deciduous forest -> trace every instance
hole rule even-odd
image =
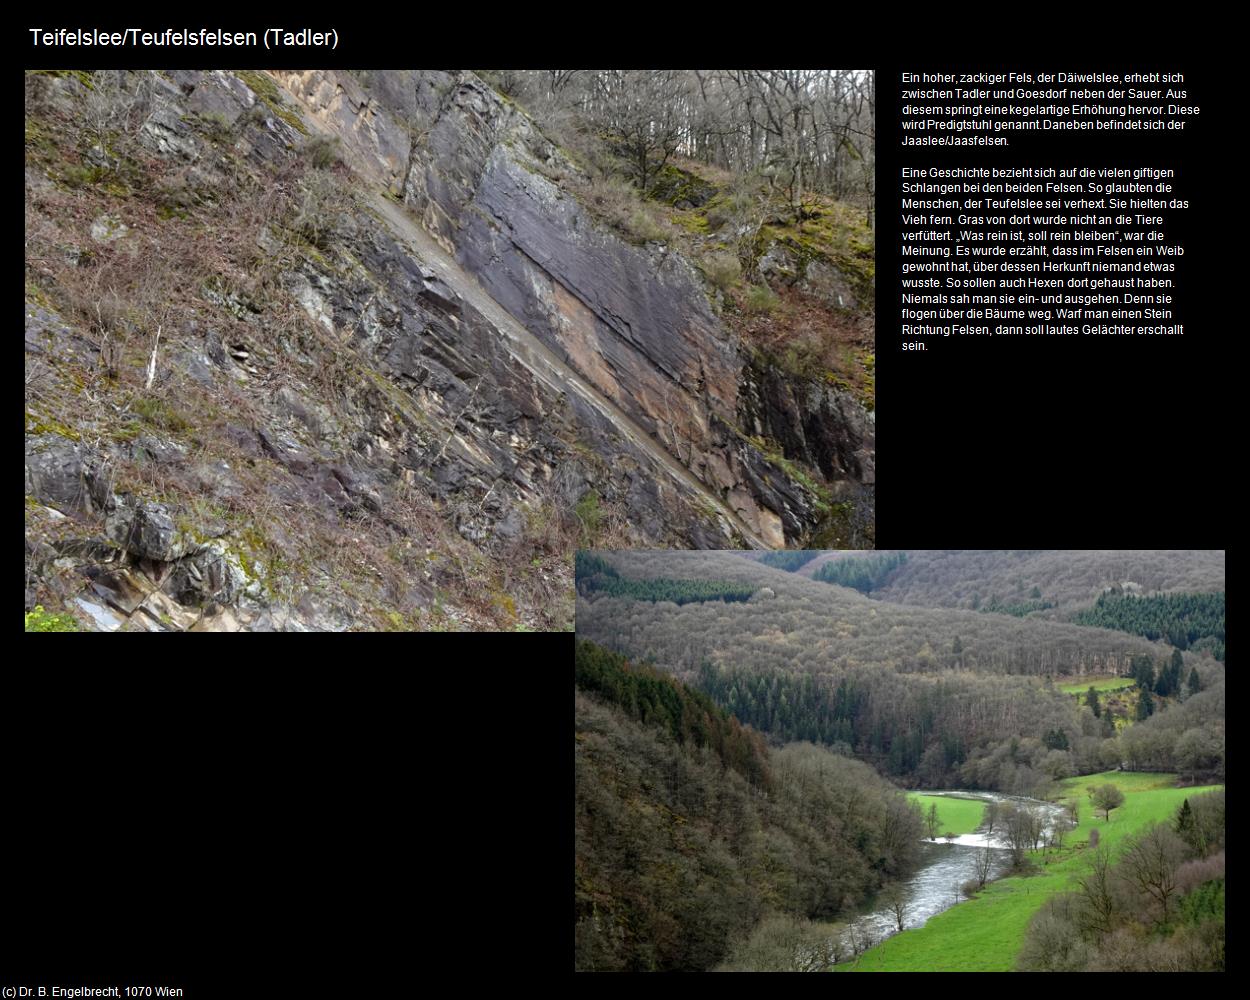
[[[596,968],[884,968],[869,926],[889,895],[913,891],[931,864],[949,865],[976,846],[948,833],[949,858],[913,857],[897,843],[884,860],[848,827],[845,807],[823,816],[811,810],[814,791],[829,776],[853,777],[874,793],[934,790],[979,801],[986,817],[971,835],[988,853],[971,895],[1008,892],[1033,869],[1048,871],[1037,898],[1020,888],[1010,943],[980,950],[1003,968],[1223,968],[1223,795],[1200,794],[1225,782],[1224,553],[897,553],[598,552],[578,556],[578,720],[595,705],[678,754],[722,755],[727,725],[743,727],[745,745],[768,749],[760,773],[790,773],[776,762],[800,757],[814,763],[799,796],[824,843],[863,853],[873,878],[846,879],[841,868],[801,865],[808,907],[768,891],[718,926],[717,945],[692,965],[597,951]],[[587,968],[587,935],[599,944],[637,923],[606,923],[597,916],[638,865],[672,865],[644,852],[602,864],[584,803],[610,794],[625,811],[641,809],[664,830],[664,849],[682,853],[693,812],[652,802],[666,780],[658,771],[629,792],[597,762],[593,773],[578,729],[578,968]],[[931,915],[897,916],[891,955],[912,940],[917,969],[948,961],[921,957],[937,930],[977,912],[978,897]],[[1067,919],[1095,904],[1079,894],[1092,865],[1101,865],[1116,904],[1100,918]],[[995,839],[993,811],[1025,808],[1033,835],[1018,851]],[[772,802],[782,791],[719,759],[724,781],[738,780]],[[741,846],[741,835],[701,814],[699,829],[710,845]],[[742,877],[756,891],[779,875],[775,859],[750,861]],[[613,664],[614,687],[586,680],[586,659]],[[686,906],[703,879],[689,872],[673,884]],[[894,824],[925,830],[918,804]],[[985,886],[994,851],[1008,877]],[[1120,800],[1105,809],[1092,794],[1106,785]],[[641,692],[663,680],[675,685],[661,700]],[[1140,874],[1148,854],[1155,862],[1154,883]],[[1065,920],[1077,929],[1052,949]],[[925,852],[944,830],[929,826]],[[1182,819],[1180,792],[1192,788]],[[676,935],[692,918],[673,919]]]

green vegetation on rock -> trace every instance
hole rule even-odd
[[[71,614],[54,614],[45,610],[42,605],[36,605],[33,610],[25,613],[25,632],[75,632],[80,631],[77,621]]]

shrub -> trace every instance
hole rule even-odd
[[[344,207],[348,202],[348,196],[332,174],[319,172],[306,177],[291,228],[311,245],[321,250],[327,250],[333,245],[336,236],[348,223],[348,214]]]
[[[738,261],[734,256],[727,254],[711,254],[700,263],[704,274],[711,284],[722,291],[728,290],[741,275],[741,267]]]
[[[749,192],[740,190],[731,192],[708,209],[707,218],[709,230],[717,230],[729,223],[740,224],[750,216],[756,206],[756,202]]]
[[[333,166],[341,160],[340,144],[337,138],[317,136],[310,139],[304,146],[304,154],[313,168],[318,169],[327,169]]]
[[[585,547],[590,547],[593,543],[602,524],[603,518],[603,513],[600,507],[598,493],[592,489],[583,496],[575,508],[575,512],[582,526]]]
[[[145,421],[155,426],[173,432],[178,433],[188,430],[193,426],[187,418],[163,398],[147,396],[134,399],[131,404],[131,409]]]
[[[606,177],[592,181],[585,189],[585,198],[589,205],[614,222],[619,222],[637,205],[638,199],[633,187],[625,180],[615,177]]]
[[[1055,897],[1047,901],[1032,918],[1024,942],[1017,957],[1017,969],[1024,971],[1082,971],[1087,965],[1091,956],[1090,949],[1080,935],[1079,900],[1075,895],[1069,894]]]
[[[588,184],[575,186],[584,203],[599,217],[620,231],[635,243],[668,240],[669,231],[652,208],[642,202],[636,190],[629,182],[617,177],[606,177],[595,180]]]
[[[200,117],[203,125],[205,135],[211,140],[217,142],[224,142],[231,137],[231,123],[223,113],[211,112],[202,113]]]
[[[136,133],[147,118],[153,102],[154,85],[153,78],[155,74],[122,70],[101,70],[93,72],[82,98],[81,114],[93,144],[105,147],[116,143],[118,131],[125,134]]]
[[[630,234],[640,243],[666,240],[668,236],[666,228],[645,208],[639,207],[630,215],[627,227]]]
[[[77,621],[69,614],[56,615],[46,611],[42,605],[38,605],[31,611],[25,613],[25,632],[75,632],[80,631]]]
[[[177,217],[185,218],[189,210],[195,206],[200,200],[185,174],[179,174],[164,178],[157,183],[154,194],[158,213],[165,218]]]
[[[979,888],[978,882],[975,879],[964,882],[961,887],[961,891],[964,896],[968,898],[971,898],[975,896]]]
[[[813,331],[797,336],[786,345],[779,360],[785,370],[802,375],[814,375],[826,367],[827,348],[818,334]]]
[[[62,179],[66,186],[73,188],[81,188],[93,186],[99,183],[108,173],[107,169],[101,166],[86,164],[72,164],[62,169]]]
[[[771,314],[776,308],[779,302],[778,297],[765,285],[753,285],[748,288],[745,305],[747,312],[757,314]]]

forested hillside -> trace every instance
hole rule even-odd
[[[751,666],[771,663],[793,669],[822,668],[832,663],[887,665],[905,673],[927,673],[959,668],[991,673],[1059,676],[1102,672],[1127,673],[1134,653],[1162,658],[1171,651],[1122,632],[969,611],[897,605],[765,566],[730,553],[688,552],[600,552],[622,578],[641,581],[657,579],[716,580],[773,590],[778,600],[765,604],[749,603],[741,613],[730,615],[716,602],[678,609],[658,605],[653,614],[641,615],[626,601],[587,600],[579,606],[578,631],[587,628],[601,636],[613,635],[674,668],[695,670],[704,658],[716,661],[716,650],[733,651],[734,663]]]
[[[681,684],[586,643],[577,644],[576,733],[576,967],[582,970],[703,970],[712,968],[769,913],[802,919],[836,917],[858,904],[889,878],[909,873],[922,835],[920,816],[904,797],[864,765],[807,744],[769,751],[760,739]]]
[[[1117,593],[1101,595],[1094,607],[1079,613],[1073,620],[1079,624],[1118,629],[1153,640],[1162,639],[1179,649],[1209,650],[1215,658],[1222,661],[1225,657],[1225,594],[1221,592],[1205,594],[1179,593],[1148,597]]]
[[[756,559],[763,564],[771,567],[794,572],[820,554],[817,550],[792,550],[790,551],[774,551],[755,554]]]
[[[614,573],[644,593],[649,580],[730,581],[776,594],[771,600],[732,604],[717,600],[685,604],[641,602],[596,591],[578,598],[578,635],[650,662],[697,686],[740,719],[780,740],[810,740],[862,758],[903,783],[928,787],[960,786],[1029,794],[1048,782],[1114,767],[1186,769],[1194,776],[1223,774],[1223,665],[1206,654],[1178,650],[1121,632],[1029,617],[892,604],[727,553],[602,553]],[[1130,674],[1146,673],[1127,701],[1108,696],[1096,715],[1086,696],[1076,699],[1056,686],[1067,678]],[[897,556],[854,558],[879,567]],[[912,564],[910,557],[892,568],[899,574]]]
[[[863,593],[867,593],[884,585],[891,576],[906,560],[906,552],[869,555],[858,558],[825,562],[813,570],[811,578],[824,582],[850,587]]]
[[[1054,609],[1047,617],[1065,618],[1075,609],[1092,605],[1105,590],[1149,595],[1158,592],[1184,592],[1207,593],[1224,589],[1225,560],[1223,551],[938,551],[908,550],[908,562],[874,596],[884,601],[939,607],[978,609],[992,602],[1007,605],[1034,601],[1049,602]]]
[[[725,971],[1224,971],[1226,725],[1224,645],[1223,553],[1008,553],[808,552],[770,554],[722,552],[581,552],[576,561],[578,654],[577,959],[578,969],[713,969]],[[962,566],[984,596],[974,606],[940,606],[940,590]],[[898,590],[929,604],[889,599]]]

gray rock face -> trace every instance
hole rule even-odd
[[[837,311],[852,314],[859,313],[866,305],[871,307],[871,302],[862,303],[851,281],[833,264],[823,260],[800,257],[793,249],[778,241],[773,241],[757,261],[759,273],[775,286],[797,287]]]
[[[740,413],[742,425],[781,444],[786,455],[800,459],[819,469],[832,481],[846,480],[867,485],[874,484],[875,422],[872,414],[849,394],[813,380],[799,380],[768,365],[755,364],[745,373]]]
[[[502,306],[740,513],[746,523],[777,546],[803,538],[818,517],[809,504],[794,505],[763,484],[790,475],[777,465],[767,476],[749,472],[770,464],[763,454],[743,461],[741,438],[716,430],[717,420],[736,425],[742,412],[781,405],[762,422],[785,433],[774,435],[789,458],[815,462],[825,473],[857,483],[870,474],[872,439],[842,401],[797,399],[808,391],[796,384],[783,391],[754,392],[752,372],[713,315],[698,275],[682,256],[659,245],[634,247],[593,219],[576,199],[547,178],[581,174],[523,113],[469,73],[366,73],[345,82],[339,74],[318,72],[277,74],[316,120],[340,136],[366,170],[395,190],[400,135],[413,136],[400,184],[404,200],[424,224]],[[437,359],[453,374],[455,356],[430,342],[429,329],[414,330],[392,346],[391,363],[406,374]],[[772,264],[840,308],[856,308],[838,274],[801,268],[778,246]],[[435,306],[451,306],[427,289],[426,301]],[[819,425],[849,419],[848,428]],[[438,392],[436,368],[426,377]],[[687,531],[687,544],[703,544]],[[464,477],[445,471],[457,483]]]
[[[809,261],[802,278],[797,284],[800,289],[809,293],[838,309],[849,311],[858,311],[862,306],[851,284],[843,274],[832,265],[818,261]]]
[[[110,243],[124,238],[129,230],[127,225],[115,216],[107,215],[101,215],[94,220],[91,227],[91,236],[93,240],[103,243]]]
[[[465,77],[447,90],[425,143],[415,146],[405,197],[438,230],[493,297],[708,484],[730,500],[746,522],[777,545],[803,537],[816,517],[809,505],[790,503],[766,484],[786,476],[779,468],[764,476],[749,471],[767,464],[761,455],[743,463],[740,446],[714,431],[715,420],[736,423],[744,363],[713,315],[692,265],[675,252],[631,246],[602,227],[571,197],[545,177],[542,169],[556,162],[567,175],[578,171],[518,112],[473,78]],[[823,404],[807,421],[792,408],[769,421],[802,429],[785,437],[786,455],[807,460],[814,451],[830,453],[819,467],[840,477],[861,475],[870,443],[859,430],[819,429],[819,420],[840,420],[841,407]],[[816,442],[790,453],[788,443]]]
[[[222,543],[209,543],[194,554],[177,562],[164,589],[183,605],[201,607],[214,602],[228,604],[235,600],[246,585],[246,577],[236,558],[231,557]]]
[[[44,503],[65,511],[79,510],[90,505],[89,492],[85,478],[83,448],[79,443],[57,434],[50,433],[27,438],[25,444],[26,493],[35,497]]]
[[[105,525],[106,534],[130,553],[138,557],[165,562],[180,558],[187,552],[186,540],[176,526],[166,505],[123,497],[118,499],[106,516]]]
[[[74,343],[82,343],[69,326],[55,313],[35,303],[27,303],[24,335],[25,343],[25,351],[29,355],[57,354],[66,350],[73,350]]]
[[[453,259],[368,202],[343,201],[341,226],[313,251],[291,245],[275,223],[257,232],[257,247],[282,262],[258,293],[244,281],[205,284],[194,320],[164,331],[153,408],[141,411],[102,385],[103,405],[79,406],[80,427],[65,427],[28,401],[26,456],[28,599],[45,583],[101,628],[228,630],[343,629],[396,599],[442,612],[450,585],[467,585],[475,567],[568,544],[573,509],[595,495],[616,538],[634,545],[722,547],[741,544],[746,530],[775,546],[807,537],[820,522],[822,497],[741,433],[748,424],[835,476],[871,478],[871,436],[820,425],[859,419],[841,399],[751,372],[717,319],[689,262],[660,244],[633,245],[603,226],[544,174],[577,170],[523,115],[469,74],[409,72],[381,74],[279,73],[288,106],[281,113],[264,81],[249,78],[263,98],[234,74],[178,71],[159,81],[151,115],[136,134],[145,154],[179,170],[198,194],[190,209],[235,196],[238,175],[259,186],[290,176],[307,138],[286,114],[299,100],[309,126],[341,137],[344,158],[372,191],[384,185],[424,218]],[[100,370],[98,337],[55,314],[44,295],[26,309],[27,376],[55,376],[59,365]],[[331,571],[293,560],[290,540],[302,532],[362,550],[326,565],[383,568],[346,600]],[[151,239],[149,216],[124,207],[87,216],[75,240],[83,245],[93,215],[107,254]]]
[[[596,386],[659,438],[683,439],[698,451],[707,446],[707,410],[724,416],[733,412],[736,396],[736,356],[713,317],[697,279],[682,257],[659,250],[633,247],[598,227],[578,204],[544,178],[526,169],[508,147],[498,146],[485,166],[473,204],[487,214],[468,212],[457,235],[458,257],[500,303],[524,321],[529,329],[584,373],[594,375]]]

